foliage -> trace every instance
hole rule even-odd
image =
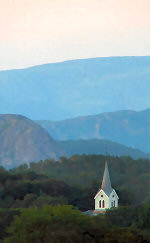
[[[94,196],[99,188],[104,168],[105,156],[100,156],[92,155],[84,156],[74,156],[70,158],[62,157],[59,164],[51,160],[41,161],[38,163],[31,163],[30,167],[23,165],[8,171],[1,167],[0,168],[0,241],[6,238],[5,242],[9,243],[40,242],[57,242],[117,242],[149,242],[150,215],[149,192],[149,161],[140,159],[136,161],[129,157],[113,157],[109,158],[109,167],[112,185],[116,190],[119,196],[119,208],[108,210],[104,216],[88,216],[77,210],[85,211],[90,209],[94,209]],[[6,230],[9,225],[9,231]]]
[[[125,242],[142,242],[149,243],[148,227],[147,230],[147,239],[143,233],[140,227],[137,227],[137,219],[141,218],[139,211],[132,208],[127,208],[116,210],[110,210],[106,214],[106,216],[88,216],[83,214],[79,211],[71,206],[46,206],[41,209],[35,208],[21,209],[21,216],[15,216],[15,218],[8,230],[10,236],[5,239],[4,243],[38,243],[57,242],[59,243],[64,242],[68,243],[97,242],[107,243],[112,242],[120,243]],[[132,221],[127,219],[130,214],[135,216]],[[117,223],[112,222],[114,215],[117,219]],[[126,214],[126,211],[128,216],[125,219],[123,223],[122,220]],[[119,219],[120,220],[119,227],[118,225]]]
[[[109,167],[112,185],[117,191],[121,195],[120,202],[122,205],[135,204],[141,203],[143,201],[149,196],[149,192],[148,188],[150,177],[150,159],[141,159],[135,160],[128,156],[118,157],[113,156],[109,158],[105,156],[101,155],[76,155],[67,159],[66,157],[61,158],[60,163],[57,163],[51,160],[47,160],[36,163],[31,163],[29,168],[27,170],[46,175],[51,178],[61,180],[72,186],[78,185],[80,187],[82,186],[88,188],[92,186],[95,181],[97,184],[96,191],[100,185],[104,169],[104,164],[106,159],[109,160]],[[141,195],[141,190],[142,192],[142,198]]]
[[[19,215],[19,211],[15,209],[16,210],[8,209],[0,209],[0,243],[2,239],[7,236],[6,228],[10,225],[10,221],[11,223],[14,217],[14,215]]]
[[[94,208],[94,196],[100,186],[100,180],[102,176],[104,168],[105,156],[91,155],[88,156],[85,155],[81,156],[74,156],[68,159],[65,157],[60,158],[60,164],[51,160],[41,161],[37,163],[31,163],[29,167],[25,164],[9,171],[8,171],[1,167],[0,170],[0,208],[24,208],[32,206],[36,206],[41,207],[46,204],[54,205],[61,204],[70,204],[75,206],[81,210],[84,211]],[[110,157],[109,167],[112,185],[116,190],[119,196],[119,204],[122,205],[138,205],[137,204],[149,202],[149,177],[150,173],[149,171],[150,165],[149,161],[144,159],[134,160],[130,157]]]

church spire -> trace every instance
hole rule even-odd
[[[112,191],[113,190],[111,186],[111,183],[109,173],[107,161],[105,163],[105,168],[102,182],[101,189],[103,189],[108,196]]]
[[[104,210],[113,207],[118,207],[118,200],[119,198],[117,194],[113,188],[112,188],[110,179],[108,167],[107,161],[106,159],[102,183],[101,187],[98,191],[94,198],[95,200],[95,214],[97,214],[101,212],[104,212]]]

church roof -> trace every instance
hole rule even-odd
[[[107,161],[105,163],[105,168],[102,182],[101,189],[109,196],[113,189],[111,186],[111,183],[109,173]]]

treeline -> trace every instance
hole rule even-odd
[[[89,208],[93,208],[94,203],[93,200],[94,194],[96,193],[96,189],[94,186],[87,188],[86,186],[85,188],[76,186],[71,186],[62,181],[54,179],[49,178],[43,175],[39,175],[34,172],[30,171],[26,171],[14,173],[4,170],[2,167],[0,170],[0,208],[23,208],[32,207],[36,206],[40,208],[46,204],[54,205],[63,204],[70,204],[75,206],[81,210],[88,210]],[[84,199],[86,202],[85,204]]]
[[[146,205],[135,207],[123,207],[116,209],[108,210],[105,215],[93,216],[85,215],[71,206],[63,205],[65,206],[46,206],[41,209],[36,208],[32,208],[16,210],[10,210],[0,211],[0,237],[4,243],[53,243],[91,243],[126,243],[130,242],[135,243],[150,243],[150,237],[149,231],[150,225],[150,206]],[[14,221],[13,219],[13,215],[15,215]],[[6,231],[6,226],[9,229]],[[9,224],[12,219],[11,225]]]
[[[54,205],[61,204],[70,204],[83,211],[94,208],[94,201],[93,199],[100,186],[104,169],[104,165],[106,158],[105,156],[87,155],[89,156],[82,155],[84,156],[73,156],[69,159],[62,157],[59,163],[52,160],[41,161],[37,163],[31,163],[30,166],[25,165],[21,165],[17,168],[8,171],[1,167],[0,170],[0,208],[25,208],[31,206],[36,206],[41,207],[46,204]],[[150,202],[150,163],[148,160],[144,159],[135,160],[129,157],[111,157],[109,163],[109,169],[113,188],[115,188],[119,196],[119,204],[124,206],[127,205],[138,205],[142,203]]]
[[[49,178],[62,181],[66,183],[70,186],[75,186],[79,188],[88,188],[89,192],[88,191],[89,196],[91,192],[89,188],[92,188],[92,192],[95,193],[98,188],[100,187],[104,170],[105,161],[108,160],[110,175],[113,189],[114,187],[119,195],[120,199],[120,203],[124,205],[126,201],[131,204],[139,204],[143,202],[149,201],[150,195],[149,185],[150,177],[150,159],[141,159],[135,160],[129,156],[119,157],[112,156],[108,158],[108,157],[101,155],[77,155],[69,158],[63,157],[60,158],[60,162],[57,163],[56,161],[48,159],[37,163],[32,163],[28,166],[26,165],[22,165],[16,169],[12,170],[12,172],[17,173],[23,171],[29,172],[30,171],[45,175]]]
[[[60,162],[49,160],[42,161],[28,165],[24,164],[9,171],[0,166],[0,238],[3,242],[4,238],[9,238],[4,242],[20,242],[18,243],[31,242],[43,243],[50,242],[149,242],[148,228],[150,227],[150,209],[149,205],[150,201],[150,192],[149,188],[150,174],[150,162],[146,159],[141,159],[135,160],[129,157],[107,157],[99,155],[83,155],[81,156],[73,156],[69,158],[61,157]],[[106,158],[109,162],[109,168],[112,184],[119,196],[119,209],[114,210],[110,210],[103,216],[93,217],[82,214],[85,211],[94,209],[94,197],[101,183]],[[124,238],[128,240],[123,241]]]

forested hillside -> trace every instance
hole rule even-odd
[[[30,243],[43,242],[48,243],[50,238],[52,243],[57,241],[61,243],[63,238],[63,242],[67,242],[68,238],[70,243],[83,242],[102,242],[115,243],[130,242],[149,243],[150,236],[149,231],[150,224],[149,220],[150,212],[149,202],[150,198],[149,190],[150,168],[150,161],[147,159],[141,159],[135,160],[129,157],[109,157],[97,155],[83,155],[81,156],[73,156],[68,159],[64,157],[58,162],[51,160],[40,161],[37,163],[30,163],[29,167],[25,164],[8,171],[1,167],[0,170],[0,242],[11,243]],[[115,209],[109,210],[105,215],[94,217],[82,214],[79,210],[84,211],[94,209],[94,196],[100,186],[104,169],[104,165],[106,158],[109,163],[109,168],[112,185],[116,190],[119,196],[119,209]]]
[[[125,242],[140,243],[150,243],[150,235],[149,231],[150,223],[149,219],[150,215],[150,205],[144,205],[136,207],[123,207],[115,210],[110,210],[103,216],[92,217],[83,214],[75,208],[67,205],[62,206],[46,206],[41,209],[37,208],[32,208],[0,211],[0,229],[5,230],[0,232],[0,240],[5,238],[4,243],[52,243],[87,243],[91,242],[96,243],[121,243]],[[5,231],[7,226],[9,226],[7,232]],[[15,216],[13,221],[14,214]]]
[[[124,200],[131,204],[135,205],[143,202],[147,200],[150,196],[149,192],[150,168],[150,160],[146,159],[141,159],[135,160],[130,157],[108,157],[101,155],[78,155],[67,158],[62,156],[60,162],[57,163],[53,160],[49,160],[41,161],[37,163],[30,163],[30,167],[23,165],[17,168],[12,170],[12,172],[17,173],[22,171],[24,173],[34,172],[40,175],[46,176],[53,180],[59,180],[71,187],[77,187],[82,190],[86,188],[86,196],[91,198],[93,203],[93,197],[96,192],[100,186],[104,169],[104,165],[107,158],[108,162],[112,185],[117,191],[120,195],[120,204],[122,200]],[[82,196],[84,197],[85,193],[78,193],[78,198],[77,203],[79,203]],[[91,208],[93,204],[86,206],[84,202],[84,206],[75,205],[81,209],[82,207]],[[142,198],[141,195],[141,190],[142,192]],[[88,205],[89,200],[87,200]],[[50,188],[50,184],[48,187]]]

